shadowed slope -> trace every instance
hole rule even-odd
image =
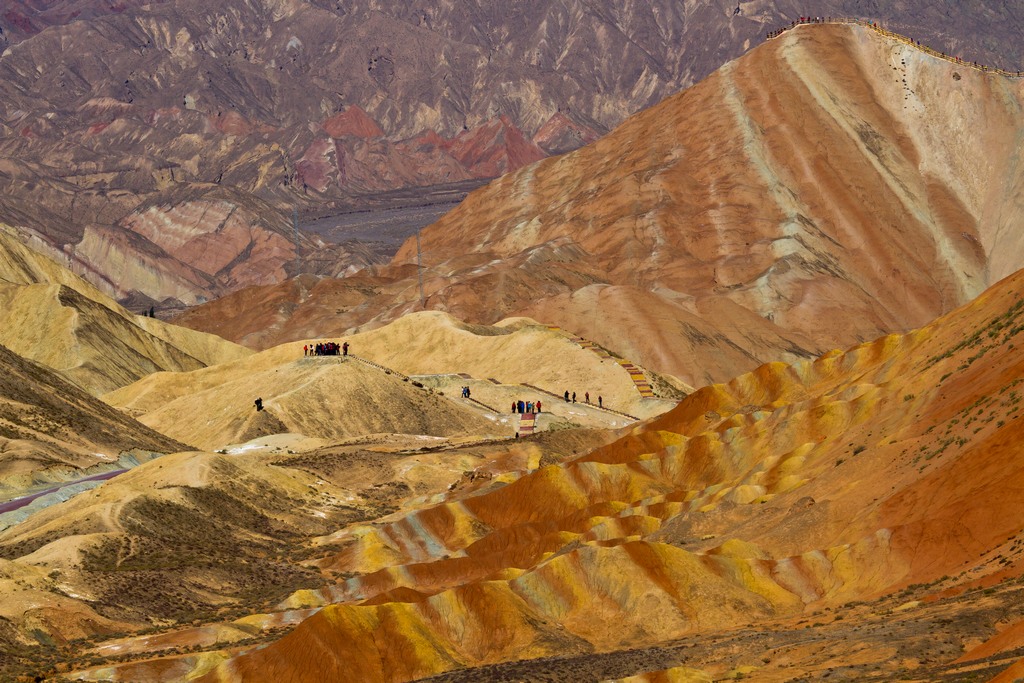
[[[182,450],[187,447],[146,427],[64,380],[48,369],[23,359],[0,345],[0,495],[47,480],[49,470],[63,476],[95,464],[114,462],[122,451],[134,448],[162,452]]]
[[[354,577],[318,593],[296,594],[287,604],[293,607],[331,603],[276,644],[235,657],[203,680],[256,680],[268,676],[297,681],[353,676],[363,680],[404,681],[451,669],[556,654],[562,658],[655,644],[673,638],[760,623],[780,634],[804,613],[838,610],[871,622],[870,614],[856,611],[858,600],[899,605],[898,590],[944,604],[958,626],[987,603],[955,599],[963,590],[1024,573],[1024,515],[1015,501],[1024,473],[1019,457],[1024,365],[1016,346],[1024,341],[1024,273],[1017,273],[967,306],[916,332],[888,337],[797,365],[768,364],[729,383],[702,388],[667,413],[620,440],[570,463],[545,467],[510,484],[409,513],[385,524],[346,530],[328,538],[347,547],[317,564]],[[855,660],[838,655],[853,672],[890,677],[909,664],[893,659],[888,645],[867,641]],[[1010,582],[1005,587],[1006,620],[1024,620],[1024,605]],[[725,650],[704,655],[701,665],[720,670],[736,657]],[[929,619],[923,603],[909,603],[900,622]],[[799,668],[825,670],[821,655],[804,651]],[[929,672],[957,672],[956,658],[947,656]],[[975,637],[971,628],[943,634],[964,644]],[[774,664],[757,664],[774,678],[794,662]]]

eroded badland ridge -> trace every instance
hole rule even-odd
[[[130,313],[96,288],[51,259],[24,246],[6,226],[0,225],[0,344],[29,359],[42,363],[92,394],[101,394],[131,383],[156,371],[175,371],[196,369],[248,355],[249,351],[213,335],[195,332],[151,318]]]
[[[272,171],[296,141],[327,134],[333,150],[360,150],[369,177],[401,156],[386,131],[408,113],[387,99],[331,110],[318,129],[276,101],[267,82],[268,44],[293,55],[286,92],[314,109],[318,78],[306,38],[349,29],[353,44],[394,31],[414,53],[454,58],[481,42],[510,47],[490,55],[497,66],[530,41],[498,30],[525,20],[543,37],[562,25],[522,10],[555,7],[604,27],[664,25],[690,8],[602,13],[594,3],[510,4],[493,23],[463,3],[475,26],[496,25],[496,34],[457,33],[455,4],[427,12],[297,2],[231,3],[232,19],[182,38],[168,28],[183,16],[195,29],[218,11],[187,2],[92,4],[47,0],[13,5],[2,20],[11,54],[60,40],[180,46],[178,67],[161,70],[158,54],[130,93],[136,102],[162,97],[183,64],[211,69],[196,101],[260,102],[261,117],[212,116],[184,100],[176,133],[127,132],[142,121],[131,107],[92,135],[110,134],[109,160],[144,138],[190,146],[195,170],[221,154],[243,185],[261,168],[254,186],[202,186],[173,172],[165,195],[126,222],[96,221],[91,245],[133,278],[200,294],[265,281],[190,312],[184,320],[262,351],[127,311],[108,296],[116,287],[86,283],[75,221],[53,222],[64,243],[23,224],[0,230],[0,679],[106,681],[468,681],[972,680],[1008,683],[1024,675],[1024,460],[1024,332],[1022,83],[934,57],[863,26],[811,25],[788,31],[576,152],[524,167],[479,190],[421,236],[426,311],[421,309],[415,245],[409,241],[389,265],[337,280],[307,273],[278,285],[266,273],[291,261],[281,198],[294,198],[298,168],[283,191]],[[479,112],[465,96],[480,125],[461,132],[463,168],[519,164],[528,146],[568,144],[558,121],[522,136],[522,122]],[[76,207],[132,207],[137,166],[91,166],[96,176],[60,186]],[[13,157],[41,192],[40,215],[15,191],[0,198],[43,226],[53,186],[35,162]],[[361,67],[380,93],[408,77],[393,53],[379,52]],[[250,65],[231,87],[217,88],[225,54]],[[251,15],[268,23],[268,34],[231,53]],[[239,151],[253,134],[278,146],[243,160]],[[65,71],[63,78],[97,84],[116,71],[110,55],[103,75]],[[429,131],[415,145],[442,148],[453,140]],[[137,253],[179,278],[155,277]],[[78,193],[110,182],[90,205]],[[22,82],[20,102],[41,97]],[[455,48],[436,36],[461,35]]]
[[[634,113],[703,78],[806,10],[792,2],[707,3],[532,0],[510,4],[445,0],[426,7],[375,0],[350,2],[238,0],[213,4],[192,0],[147,3],[68,0],[10,1],[0,15],[0,215],[109,294],[144,309],[155,302],[194,304],[246,286],[275,283],[303,271],[334,276],[379,260],[394,247],[363,235],[328,229],[330,245],[311,233],[295,240],[290,227],[293,207],[307,219],[381,204],[447,203],[481,180],[589,142]],[[859,2],[825,2],[818,11],[834,16],[859,16],[867,9],[894,28],[969,59],[1019,68],[1021,20],[1012,9],[961,3],[938,10],[930,2],[866,8]]]
[[[1022,131],[1023,82],[964,68],[857,25],[800,26],[724,67],[699,84],[630,119],[616,130],[578,151],[506,175],[475,193],[421,235],[426,307],[445,310],[463,319],[489,323],[511,315],[524,315],[564,327],[695,386],[731,377],[770,359],[801,357],[923,324],[965,302],[1022,265],[1021,201],[1024,173],[1017,159]],[[409,240],[386,270],[340,280],[300,281],[243,291],[187,313],[180,322],[258,346],[390,320],[419,307],[416,240]]]
[[[1024,388],[1024,275],[1018,273],[928,326],[792,365],[774,362],[729,382],[699,389],[670,411],[601,446],[595,433],[547,431],[542,438],[438,451],[352,444],[306,453],[180,454],[142,465],[105,486],[96,498],[76,498],[0,535],[11,568],[53,567],[50,577],[24,575],[25,591],[46,592],[57,582],[76,595],[79,632],[90,609],[101,612],[107,639],[51,649],[51,662],[77,651],[72,678],[86,680],[330,680],[407,681],[438,675],[437,680],[615,680],[664,669],[670,680],[714,680],[742,675],[781,681],[831,676],[841,679],[990,679],[1020,659],[1024,517],[1015,497],[1024,480],[1019,454]],[[148,595],[171,620],[194,613],[198,622],[148,635],[124,635],[152,605]],[[206,516],[223,532],[180,544],[173,569],[160,560],[177,528]],[[210,608],[208,590],[219,581],[221,596],[236,596],[242,587],[229,572],[242,571],[255,592]],[[439,495],[411,496],[437,488],[457,465],[480,468]],[[67,525],[91,525],[94,536],[64,536]],[[169,574],[190,577],[171,592],[158,579]],[[401,470],[405,493],[380,486]],[[75,539],[78,561],[54,554]],[[75,632],[68,623],[47,622],[52,634]]]

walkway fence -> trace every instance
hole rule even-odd
[[[348,354],[342,358],[348,358],[362,363],[380,370],[388,374],[392,374],[404,380],[409,380],[409,377],[397,371],[353,354]]]
[[[780,36],[786,32],[803,25],[824,24],[854,24],[870,29],[884,36],[911,46],[934,57],[942,59],[966,68],[971,68],[980,72],[994,74],[1012,78],[1024,78],[1024,71],[1009,71],[972,62],[965,61],[958,57],[936,50],[910,38],[888,30],[880,26],[875,22],[870,22],[859,18],[837,17],[803,17],[788,25],[767,34],[769,40]]]
[[[593,403],[580,403],[579,405],[609,413],[615,414],[639,422],[640,418],[624,412]],[[521,386],[549,395],[559,402],[564,401],[564,396],[528,383],[522,383]]]

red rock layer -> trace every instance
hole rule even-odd
[[[325,132],[332,138],[339,138],[349,135],[366,138],[383,137],[385,133],[376,122],[371,118],[359,106],[352,106],[347,108],[342,112],[325,120],[322,125]]]
[[[576,149],[597,140],[601,135],[599,131],[592,127],[578,123],[562,112],[557,112],[543,125],[537,131],[532,138],[533,142],[546,151],[555,154]]]
[[[444,147],[476,177],[495,177],[537,161],[545,157],[546,153],[530,140],[505,115],[472,129],[461,133]]]

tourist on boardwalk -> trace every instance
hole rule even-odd
[[[536,401],[536,412],[539,413],[541,412],[541,408],[542,404],[541,400]]]
[[[525,411],[525,405],[524,401],[520,400],[519,400],[517,404],[519,414],[523,414]]]
[[[603,408],[603,401],[602,396],[599,395],[598,398],[598,403],[599,407]]]
[[[309,354],[309,349],[308,345],[304,345],[303,349],[304,353],[304,356],[308,356]]]
[[[517,413],[517,403],[518,402],[514,401],[512,403],[512,413]]]
[[[349,347],[349,345],[347,341],[342,344],[343,355],[346,356],[348,355]]]
[[[564,399],[566,403],[569,403],[570,401],[569,391],[567,389],[564,394]]]
[[[590,399],[589,392],[585,392],[585,403],[589,404],[590,403]]]
[[[576,392],[573,392],[572,395],[572,403],[576,404],[577,400]]]

